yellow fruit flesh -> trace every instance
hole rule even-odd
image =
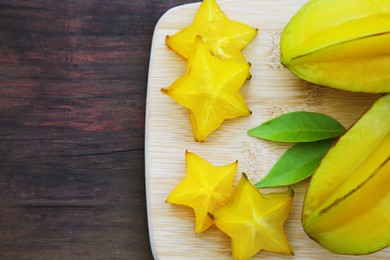
[[[203,0],[195,16],[192,24],[171,36],[167,36],[166,41],[167,46],[185,59],[189,58],[196,37],[200,36],[203,40],[205,45],[212,54],[223,60],[238,60],[236,61],[246,62],[245,58],[241,51],[257,34],[257,29],[248,25],[236,21],[230,20],[220,8],[215,0]]]
[[[195,215],[195,233],[199,233],[204,231],[210,227],[214,222],[208,214],[208,212],[216,210],[225,205],[230,199],[233,192],[233,181],[238,165],[237,161],[228,165],[220,166],[214,166],[204,159],[191,152],[186,151],[187,172],[186,176],[172,191],[167,198],[166,202],[173,204],[183,205],[193,208]]]
[[[345,90],[377,93],[382,92],[390,92],[390,34],[390,1],[373,1],[351,0],[342,1],[328,0],[314,0],[307,3],[290,21],[283,31],[281,39],[281,62],[296,75],[310,82]]]
[[[194,46],[194,50],[189,58],[186,74],[178,78],[172,85],[161,91],[169,96],[178,103],[189,109],[189,114],[193,130],[195,140],[201,142],[205,141],[208,135],[218,128],[225,120],[247,115],[251,113],[240,90],[246,80],[250,68],[250,64],[231,60],[222,60],[212,55],[208,50],[201,39],[198,37]]]
[[[305,198],[302,221],[305,231],[314,239],[326,248],[336,253],[353,254],[363,254],[372,252],[390,245],[390,191],[389,187],[390,183],[390,94],[379,99],[372,107],[337,143],[328,153],[313,176]]]
[[[293,197],[293,192],[290,188],[286,193],[277,193],[261,194],[247,178],[245,174],[243,174],[232,197],[231,201],[217,211],[211,213],[217,227],[231,237],[232,245],[232,252],[234,259],[248,259],[261,250],[265,250],[271,252],[287,254],[294,254],[285,235],[283,226],[289,214],[290,209]]]

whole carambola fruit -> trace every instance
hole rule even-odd
[[[386,94],[377,100],[373,105],[337,142],[329,151],[314,174],[309,185],[304,202],[302,221],[305,232],[313,239],[330,251],[342,254],[365,254],[377,251],[390,245],[390,94]]]
[[[379,93],[390,92],[390,0],[311,0],[304,5],[291,19],[282,32],[280,45],[281,63],[300,78],[313,83],[344,90],[358,92]]]

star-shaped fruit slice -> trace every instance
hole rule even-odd
[[[250,64],[231,60],[222,60],[214,56],[208,51],[200,37],[197,37],[195,43],[193,52],[188,62],[186,73],[180,77],[169,87],[160,90],[177,102],[190,110],[190,118],[192,125],[195,140],[200,142],[205,141],[207,136],[221,125],[224,120],[248,115],[252,112],[248,109],[245,99],[239,91],[245,82],[250,68]]]
[[[244,173],[239,182],[230,202],[223,207],[216,211],[211,213],[217,227],[231,237],[232,245],[232,252],[234,259],[247,259],[255,255],[261,250],[278,253],[293,254],[292,249],[289,244],[285,234],[283,225],[288,216],[292,201],[293,195],[292,188],[285,193],[277,193],[261,194],[247,178]]]
[[[215,0],[204,0],[201,4],[194,18],[192,25],[183,29],[172,36],[166,36],[166,42],[167,46],[185,59],[189,58],[194,41],[197,36],[201,36],[202,37],[207,48],[216,56],[222,59],[233,59],[242,61],[246,61],[241,51],[246,45],[248,45],[257,34],[257,29],[243,23],[231,20],[222,12]]]
[[[193,153],[186,151],[185,158],[186,156],[187,170],[186,177],[179,183],[169,195],[166,202],[173,204],[177,204],[187,206],[193,208],[195,215],[195,233],[200,233],[207,229],[213,224],[213,220],[208,214],[208,212],[212,212],[226,204],[230,199],[233,192],[233,184],[234,176],[237,170],[238,162],[236,161],[230,164],[222,166],[214,166],[204,159]]]

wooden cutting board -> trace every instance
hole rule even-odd
[[[186,62],[165,46],[165,35],[171,35],[190,24],[200,3],[181,6],[171,9],[161,18],[156,27],[152,45],[148,87],[146,121],[145,157],[148,218],[152,251],[156,259],[231,259],[230,238],[214,227],[199,235],[194,235],[194,215],[191,209],[184,207],[165,203],[168,194],[185,176],[186,168],[184,155],[186,150],[192,151],[215,165],[223,165],[239,160],[239,168],[235,181],[238,181],[241,172],[246,172],[253,184],[261,179],[270,169],[283,152],[292,145],[264,141],[247,136],[247,130],[283,113],[294,111],[311,111],[320,112],[332,116],[348,127],[367,110],[379,95],[346,92],[313,85],[297,78],[279,63],[279,43],[281,31],[292,16],[306,1],[302,0],[240,0],[238,1],[219,1],[220,7],[230,18],[259,28],[258,36],[244,49],[244,53],[251,65],[252,79],[243,86],[242,93],[253,113],[251,116],[225,121],[223,125],[208,137],[207,142],[199,143],[194,142],[187,110],[160,92],[160,88],[168,86],[185,71]],[[303,197],[309,181],[305,181],[293,186],[295,195],[290,215],[285,225],[287,235],[296,256],[288,256],[261,251],[253,258],[264,259],[390,259],[390,248],[365,256],[343,256],[330,253],[309,238],[303,231],[300,221]]]

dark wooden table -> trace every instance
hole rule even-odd
[[[152,34],[157,21],[165,11],[174,6],[195,1],[183,0],[1,0],[0,6],[0,259],[152,259],[148,236],[145,191],[144,164],[144,124],[147,77]]]

